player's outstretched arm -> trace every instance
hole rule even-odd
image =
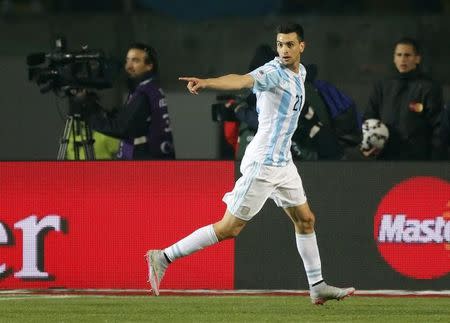
[[[207,88],[217,90],[239,90],[245,88],[252,88],[254,83],[253,77],[247,74],[244,75],[232,74],[227,75],[215,78],[202,79],[194,77],[179,77],[179,80],[186,81],[188,82],[187,87],[191,94],[198,94],[199,91]]]

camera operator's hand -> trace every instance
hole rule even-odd
[[[74,106],[78,111],[84,115],[90,115],[97,112],[102,109],[98,103],[99,99],[97,93],[83,89],[73,89],[72,92],[72,102]]]

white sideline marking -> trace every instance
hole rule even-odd
[[[46,289],[34,290],[18,289],[16,290],[0,290],[0,300],[11,299],[44,298],[64,298],[90,296],[143,296],[150,295],[150,291],[146,289]],[[297,295],[301,296],[308,295],[310,291],[304,290],[248,290],[244,289],[238,290],[211,290],[197,289],[187,290],[164,289],[160,292],[167,295],[190,295],[194,294],[199,295],[248,295],[265,294],[274,296],[278,295],[282,296],[287,295]],[[450,297],[450,290],[437,291],[431,290],[414,291],[408,290],[356,290],[355,295],[362,296],[431,296]]]
[[[16,296],[4,296],[0,295],[0,301],[11,300],[19,300],[38,299],[54,298],[56,299],[69,298],[73,298],[82,296],[86,296],[84,295],[66,295],[68,294],[62,295],[51,295],[35,294],[31,294],[27,295],[23,294],[24,295]]]

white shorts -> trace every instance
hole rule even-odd
[[[307,201],[300,176],[295,165],[291,161],[287,166],[281,167],[262,165],[261,163],[253,162],[240,171],[244,174],[237,181],[232,191],[225,194],[223,200],[227,205],[228,209],[232,214],[241,219],[247,221],[260,211],[268,198],[273,199],[278,207],[286,208],[303,204]]]

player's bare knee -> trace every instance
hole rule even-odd
[[[314,231],[315,219],[315,218],[314,214],[310,211],[306,212],[302,212],[299,216],[293,218],[293,221],[297,232],[304,233],[310,233]]]
[[[214,229],[217,237],[219,241],[230,239],[234,238],[238,236],[243,227],[244,226],[240,226],[232,225],[233,226],[225,225],[220,222],[219,222],[214,225]]]
[[[240,232],[240,229],[238,228],[223,228],[223,229],[216,231],[216,235],[219,241],[230,239],[234,238],[238,236]]]
[[[313,218],[306,220],[301,222],[301,226],[300,226],[302,233],[310,233],[314,231],[314,226],[315,222]]]
[[[315,222],[315,217],[313,213],[312,212],[308,212],[305,216],[301,217],[301,221],[306,225],[308,224],[313,226]]]
[[[228,233],[228,238],[234,238],[238,236],[242,228],[240,227],[233,227],[235,228],[231,228]]]

